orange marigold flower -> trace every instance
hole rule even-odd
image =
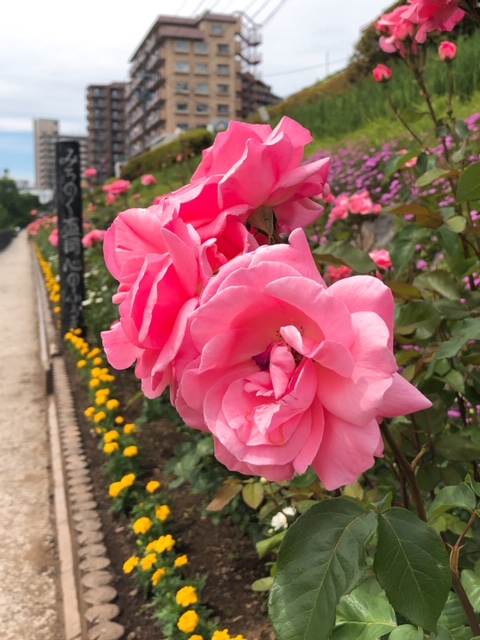
[[[195,587],[187,585],[181,588],[176,594],[176,602],[181,606],[187,607],[198,602],[198,596]]]
[[[189,633],[195,630],[200,620],[198,613],[194,610],[188,610],[180,617],[177,623],[177,626],[179,630],[185,633]]]

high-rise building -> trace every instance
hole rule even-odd
[[[53,191],[55,183],[55,145],[58,135],[58,120],[48,119],[35,119],[34,124],[35,160],[35,188],[43,190],[47,189]]]
[[[156,145],[168,134],[178,131],[211,126],[215,128],[223,127],[230,119],[239,117],[242,111],[241,96],[241,73],[243,64],[254,65],[260,60],[252,52],[260,42],[258,30],[254,33],[250,24],[247,34],[242,23],[242,16],[212,13],[207,11],[197,18],[159,16],[144,38],[131,58],[130,81],[127,93],[127,141],[129,158]]]
[[[91,85],[87,87],[88,166],[97,168],[97,182],[100,183],[115,174],[115,166],[126,159],[126,146],[125,109],[126,83],[116,82],[106,85]]]
[[[244,119],[248,118],[251,114],[257,113],[260,107],[266,107],[275,105],[283,99],[272,93],[271,87],[250,72],[245,72],[241,74],[241,104],[242,106],[240,116]]]
[[[55,160],[56,150],[55,143],[69,140],[73,140],[79,142],[80,156],[80,171],[82,176],[87,164],[87,138],[84,136],[78,136],[60,135],[59,132],[58,120],[48,119],[35,119],[34,124],[35,158],[35,189],[54,193],[56,180],[55,177],[56,171]]]

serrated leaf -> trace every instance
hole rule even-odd
[[[469,570],[463,570],[461,573],[460,579],[475,612],[480,613],[480,576],[473,571]]]
[[[448,272],[444,270],[438,269],[439,270],[430,271],[421,274],[415,278],[414,285],[419,288],[434,291],[446,298],[453,301],[457,301],[460,296],[460,291],[457,280]]]
[[[288,530],[278,556],[277,572],[269,599],[269,611],[278,640],[327,640],[335,622],[335,609],[341,597],[357,586],[366,571],[365,544],[375,530],[376,520],[375,515],[349,500],[338,498],[320,502],[299,518]]]
[[[465,230],[467,223],[467,219],[462,216],[453,216],[445,221],[445,225],[453,232],[457,234],[461,233]]]
[[[449,558],[442,540],[432,527],[407,510],[395,507],[378,515],[378,541],[374,564],[376,575],[394,609],[414,624],[431,630],[435,629],[439,617],[446,601],[451,585],[451,577],[449,565]]]
[[[476,502],[476,498],[472,489],[465,483],[461,483],[460,485],[443,487],[437,494],[427,512],[428,519],[430,523],[438,516],[453,508],[463,508],[470,512],[475,508]]]
[[[214,497],[211,501],[206,508],[207,511],[220,511],[234,499],[242,490],[242,483],[229,483],[224,485],[219,489]]]
[[[257,580],[253,582],[251,586],[252,590],[256,592],[260,592],[269,591],[271,588],[274,580],[274,576],[268,576]]]
[[[423,631],[411,625],[406,624],[399,626],[394,630],[390,633],[389,640],[423,640],[425,636],[424,635]]]
[[[418,178],[415,186],[420,188],[428,185],[439,179],[449,177],[453,175],[457,175],[457,171],[450,169],[444,169],[436,167],[427,171]]]
[[[349,267],[357,273],[362,274],[368,273],[376,270],[377,266],[367,253],[355,247],[347,241],[336,241],[327,243],[317,248],[313,251],[314,256],[320,262],[338,266],[345,265]]]
[[[456,198],[457,202],[470,201],[480,199],[480,162],[477,162],[467,167],[461,174],[458,181],[457,194]]]
[[[255,482],[244,485],[242,492],[242,497],[245,503],[253,509],[257,510],[263,500],[265,496],[265,490],[263,484],[259,482]]]
[[[278,549],[280,546],[286,534],[286,530],[278,533],[266,539],[258,541],[255,546],[258,554],[259,558],[263,558],[269,553]]]
[[[396,620],[395,613],[382,589],[376,580],[370,578],[349,594],[342,597],[337,608],[336,626],[332,635],[332,640],[376,640],[396,627]]]

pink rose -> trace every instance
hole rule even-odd
[[[96,205],[90,202],[91,203],[88,203],[87,210],[90,212],[92,212],[96,210]]]
[[[373,213],[378,213],[382,208],[378,205],[374,205],[371,199],[369,192],[365,189],[354,194],[350,196],[348,205],[351,213],[356,214],[360,214],[365,215]]]
[[[304,472],[311,464],[328,490],[354,481],[374,463],[374,456],[381,456],[383,447],[378,422],[381,417],[399,415],[428,407],[431,403],[398,373],[392,350],[394,301],[390,290],[378,279],[368,276],[356,276],[327,287],[319,275],[302,230],[295,230],[290,237],[290,245],[265,246],[231,260],[206,286],[199,307],[193,312],[189,324],[189,339],[198,356],[181,371],[176,406],[186,423],[213,433],[216,457],[229,468],[238,472],[263,476],[272,481],[281,481]]]
[[[30,213],[32,216],[36,216],[38,214],[38,210],[36,209],[32,209],[30,212]]]
[[[85,168],[84,174],[86,178],[88,178],[95,177],[97,174],[97,169],[93,167],[91,167],[86,169]]]
[[[95,229],[90,231],[84,235],[82,239],[82,243],[85,248],[89,248],[96,242],[102,242],[104,239],[106,231],[104,230]]]
[[[373,75],[375,80],[380,83],[387,81],[391,78],[392,74],[392,70],[387,66],[382,64],[378,64],[373,71]]]
[[[453,42],[447,41],[443,41],[438,48],[438,52],[439,56],[442,61],[449,61],[453,60],[456,56],[457,46]]]
[[[424,43],[429,32],[436,31],[452,31],[455,26],[464,16],[465,12],[458,7],[459,0],[409,0],[410,6],[406,9],[405,17],[418,24],[419,26],[415,36],[416,42]]]
[[[127,192],[130,188],[131,184],[129,180],[119,179],[109,184],[107,184],[102,187],[103,191],[114,196],[117,196]]]
[[[141,184],[144,186],[148,186],[153,184],[157,184],[157,181],[155,177],[151,174],[145,174],[141,176]]]
[[[329,283],[332,284],[338,281],[351,276],[353,272],[352,269],[345,265],[343,265],[336,267],[329,265],[326,271],[326,278]]]
[[[284,116],[275,129],[263,124],[253,125],[241,122],[231,121],[226,131],[217,134],[214,144],[203,152],[203,158],[192,178],[192,183],[213,179],[218,186],[218,205],[222,210],[241,205],[247,205],[250,214],[262,207],[272,209],[276,217],[280,231],[288,232],[297,227],[303,227],[315,221],[324,208],[312,199],[323,193],[327,195],[329,191],[326,183],[329,169],[329,159],[325,158],[312,163],[302,164],[305,145],[313,139],[308,130],[290,118]]]
[[[382,50],[388,53],[393,53],[398,52],[404,57],[406,52],[405,45],[405,41],[413,37],[416,29],[416,23],[406,17],[410,7],[403,5],[396,8],[391,12],[385,14],[377,21],[376,26],[379,31],[386,34],[380,37],[380,46]]]
[[[58,247],[59,241],[59,235],[58,228],[54,228],[49,237],[49,241],[52,246],[57,247]]]
[[[369,255],[374,262],[380,267],[384,269],[389,269],[392,265],[391,257],[387,249],[379,249],[378,250],[374,250],[369,253]]]

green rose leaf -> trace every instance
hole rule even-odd
[[[438,624],[452,631],[453,632],[458,629],[463,629],[463,625],[467,625],[468,621],[462,606],[456,594],[450,591],[447,601],[439,619]]]
[[[457,192],[457,202],[470,201],[480,199],[480,162],[477,162],[467,167],[461,174],[459,178]]]
[[[340,598],[358,585],[366,570],[365,544],[375,530],[376,520],[374,513],[365,510],[356,503],[342,498],[323,501],[312,507],[291,526],[286,534],[278,556],[277,573],[269,598],[269,611],[278,640],[327,640],[335,623],[335,610]]]
[[[390,255],[397,274],[398,276],[403,270],[414,258],[416,250],[416,245],[426,238],[430,233],[428,229],[422,229],[416,224],[409,224],[398,231],[393,238],[390,249]]]
[[[474,511],[476,504],[476,497],[471,487],[464,483],[459,484],[461,485],[443,487],[437,494],[433,502],[427,512],[429,522],[431,522],[440,515],[453,508],[462,508],[468,511]]]
[[[451,584],[449,558],[442,540],[433,528],[408,510],[397,508],[393,508],[379,514],[378,541],[374,564],[376,575],[394,609],[414,624],[433,631],[447,599]]]
[[[465,590],[475,612],[480,613],[480,575],[472,570],[463,570],[461,574],[461,582]]]
[[[244,485],[242,492],[242,496],[245,503],[252,508],[256,510],[260,506],[264,499],[265,495],[265,490],[263,484],[259,482],[255,482]]]
[[[417,179],[416,183],[416,187],[422,187],[426,186],[439,179],[449,177],[453,175],[457,175],[457,172],[454,170],[435,167],[429,170],[424,173]]]
[[[376,580],[370,579],[363,583],[349,594],[342,597],[337,608],[336,626],[332,635],[332,640],[376,640],[396,627],[396,620],[395,613],[382,589]]]
[[[438,310],[431,304],[425,301],[419,300],[413,300],[397,308],[395,322],[395,332],[401,335],[410,335],[414,334],[419,339],[427,339],[431,337],[438,327],[441,321],[441,316]]]
[[[336,241],[334,242],[328,242],[315,249],[313,253],[318,262],[339,266],[346,265],[356,272],[362,274],[368,273],[377,269],[377,266],[367,253],[351,245],[348,241]]]
[[[393,630],[389,636],[389,640],[424,640],[424,634],[422,630],[415,627],[407,624],[408,625],[402,625]]]
[[[442,436],[435,442],[435,450],[439,453],[447,460],[459,462],[466,462],[471,461],[480,455],[480,446],[476,445],[468,436],[460,432],[453,434],[453,433]]]
[[[460,289],[458,285],[458,282],[449,272],[439,269],[438,270],[430,271],[417,276],[414,281],[414,285],[419,288],[437,292],[445,298],[456,301],[461,297]]]

